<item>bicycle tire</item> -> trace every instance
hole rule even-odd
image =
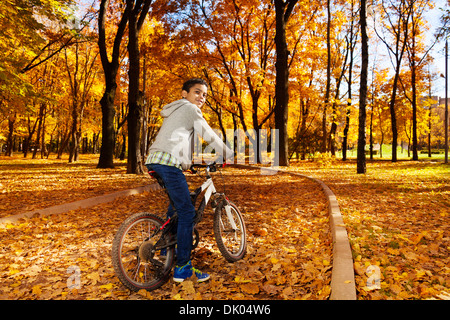
[[[168,279],[175,260],[175,251],[174,246],[165,248],[165,255],[162,250],[154,252],[154,244],[161,238],[161,233],[155,232],[163,225],[164,221],[162,218],[154,214],[143,212],[134,214],[126,219],[119,228],[112,243],[112,261],[115,272],[122,284],[132,291],[137,291],[144,289],[151,291],[161,287]]]
[[[230,201],[224,200],[217,205],[214,216],[213,225],[214,234],[216,242],[221,253],[228,262],[235,262],[241,259],[245,256],[247,247],[245,222],[241,213],[237,206]],[[225,208],[226,204],[230,206],[232,215],[238,229],[233,229],[229,224]]]

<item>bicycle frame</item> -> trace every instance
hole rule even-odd
[[[212,196],[218,196],[212,204],[213,209],[217,205],[218,201],[225,201],[225,205],[224,205],[227,216],[232,228],[236,231],[237,227],[236,224],[232,216],[231,207],[228,202],[229,201],[225,194],[217,193],[216,189],[213,182],[212,178],[209,174],[212,167],[216,171],[215,164],[208,165],[194,165],[190,168],[192,173],[196,173],[194,167],[205,168],[206,174],[206,179],[201,186],[196,189],[191,195],[194,206],[198,196],[203,192],[205,192],[202,200],[200,204],[196,213],[196,220],[200,215],[200,219],[197,222],[201,221],[204,209],[209,202]],[[156,178],[161,187],[165,189],[164,183],[160,177],[156,175],[154,171],[150,171],[149,173],[152,177]],[[160,230],[164,229],[171,219],[169,218],[163,225]],[[169,196],[170,203],[175,210],[175,208],[172,201]]]
[[[232,216],[231,209],[231,207],[228,202],[229,201],[225,194],[221,194],[217,193],[212,179],[210,175],[209,174],[210,170],[210,166],[206,166],[206,180],[198,189],[202,190],[198,193],[205,191],[204,198],[205,202],[205,206],[207,205],[212,195],[218,195],[219,198],[223,198],[221,200],[225,202],[224,206],[226,211],[227,216],[231,225],[234,230],[238,229],[237,228],[236,224]],[[217,204],[213,204],[213,208],[214,207],[218,204],[216,203]]]

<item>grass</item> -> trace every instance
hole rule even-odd
[[[382,152],[383,158],[379,152],[373,156],[374,160],[392,160],[392,145],[388,144],[384,144],[382,147]],[[419,160],[429,160],[433,161],[434,160],[443,161],[445,157],[445,153],[434,154],[430,157],[428,157],[428,153],[421,153],[419,150],[418,154]],[[407,150],[397,146],[397,160],[408,160],[412,159],[412,149],[409,155]],[[357,155],[357,151],[356,148],[347,152],[347,159],[356,159]],[[342,159],[342,151],[336,152],[336,158]],[[366,158],[369,159],[369,155],[366,155]]]

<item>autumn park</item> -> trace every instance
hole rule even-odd
[[[448,38],[450,34],[450,2],[443,0],[260,0],[1,0],[0,13],[0,300],[98,300],[193,301],[266,301],[259,309],[221,309],[220,314],[270,313],[270,302],[302,300],[450,300],[450,167],[448,163]],[[162,247],[148,235],[132,253],[144,268],[135,270],[136,284],[147,279],[146,268],[152,265],[158,278],[168,277],[156,288],[126,286],[113,256],[121,225],[136,213],[150,212],[164,221],[168,206],[168,190],[149,174],[145,164],[166,118],[162,108],[182,98],[195,107],[232,155],[216,172],[210,171],[216,190],[201,195],[207,200],[202,221],[194,228],[200,239],[191,252],[192,265],[211,276],[206,282],[198,282],[193,276],[176,283],[169,259],[181,258],[181,241]],[[246,255],[230,262],[220,247],[217,208],[233,206],[238,208],[246,226],[232,226],[227,232],[244,231]],[[220,154],[200,132],[201,137],[190,156],[201,165]],[[182,84],[195,77],[206,81],[204,102],[197,108]],[[191,192],[209,179],[197,172],[183,170]],[[185,307],[175,312],[207,315],[220,310]],[[171,157],[167,168],[180,164]]]

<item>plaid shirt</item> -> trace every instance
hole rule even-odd
[[[170,166],[173,166],[181,170],[182,170],[182,167],[180,162],[174,157],[170,154],[166,152],[161,151],[157,151],[157,152],[152,153],[147,157],[146,164],[158,164]]]

